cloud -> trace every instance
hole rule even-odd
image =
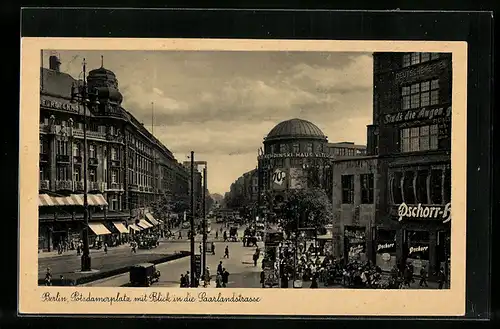
[[[154,133],[182,162],[191,150],[210,163],[209,188],[212,192],[223,193],[229,189],[230,184],[244,172],[255,168],[257,151],[267,133],[281,121],[296,117],[312,121],[327,135],[330,141],[353,141],[357,143],[366,143],[366,125],[371,123],[372,113],[372,56],[366,53],[307,52],[253,52],[109,51],[59,51],[62,62],[61,69],[75,77],[82,73],[81,59],[86,58],[89,70],[99,67],[104,55],[104,66],[116,74],[124,100],[122,106],[150,129],[154,110]],[[44,63],[48,63],[49,52],[45,52]]]

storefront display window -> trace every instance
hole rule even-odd
[[[404,173],[403,189],[404,189],[404,202],[408,204],[414,204],[415,202],[415,195],[413,185],[414,182],[415,172],[411,171],[408,171]]]
[[[390,271],[395,264],[396,266],[396,230],[392,230],[378,229],[376,233],[375,255],[375,259],[376,265],[380,267],[384,271]]]
[[[390,186],[391,184],[392,203],[395,204],[401,204],[403,201],[401,186],[402,174],[401,172],[393,172],[391,176],[391,181]]]
[[[414,274],[419,276],[421,268],[425,268],[428,272],[429,268],[429,238],[430,236],[428,231],[406,231],[405,237],[406,261],[412,263],[414,267]]]

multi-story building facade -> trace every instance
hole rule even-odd
[[[366,145],[358,145],[352,142],[339,142],[337,143],[327,143],[326,147],[328,151],[327,152],[332,155],[336,158],[348,157],[357,156],[361,156],[366,155]]]
[[[40,130],[39,187],[40,201],[39,250],[52,250],[59,242],[79,240],[83,224],[83,136],[84,110],[87,117],[87,174],[89,198],[89,225],[93,233],[91,242],[102,237],[110,243],[129,231],[127,225],[143,218],[148,207],[158,195],[168,194],[175,198],[186,198],[189,173],[175,159],[170,151],[155,138],[128,112],[121,105],[123,98],[118,88],[118,81],[114,73],[102,67],[89,72],[87,80],[88,89],[97,93],[98,97],[89,108],[72,99],[72,90],[83,83],[60,71],[60,62],[56,56],[50,56],[49,68],[41,68],[40,97]]]
[[[417,274],[423,266],[432,274],[441,267],[448,271],[450,241],[451,201],[451,132],[452,66],[451,54],[443,53],[373,53],[374,65],[373,125],[368,126],[368,154],[378,155],[380,179],[377,183],[380,190],[376,216],[376,229],[374,237],[378,252],[375,261],[382,264],[394,258],[401,264],[411,260]]]
[[[230,190],[225,197],[225,199],[229,204],[230,208],[247,208],[252,210],[252,211],[256,210],[257,203],[258,199],[258,177],[257,170],[253,169],[245,173],[232,183],[230,187]]]

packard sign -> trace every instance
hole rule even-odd
[[[262,159],[285,158],[333,158],[333,156],[329,154],[325,153],[307,153],[301,152],[303,153],[277,153],[261,155],[257,158]]]
[[[439,107],[441,108],[425,108],[417,110],[411,110],[388,114],[384,115],[384,124],[393,124],[410,121],[419,120],[430,120],[435,118],[446,117],[451,117],[451,107],[445,108]]]
[[[412,219],[429,220],[442,220],[444,224],[451,220],[451,203],[449,203],[444,206],[439,205],[433,206],[423,206],[422,204],[414,205],[409,205],[402,203],[398,208],[398,212],[399,222],[406,218]]]

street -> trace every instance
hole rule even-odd
[[[208,236],[207,241],[214,241],[215,247],[215,255],[207,253],[206,258],[212,278],[211,283],[211,287],[215,287],[215,276],[219,262],[222,261],[223,267],[230,273],[228,281],[228,287],[243,288],[256,288],[260,287],[260,281],[261,261],[254,267],[252,257],[256,247],[243,247],[242,242],[222,242],[222,235],[219,231],[219,239],[215,239],[215,231],[220,228],[220,224],[212,224],[212,231]],[[157,269],[162,273],[158,282],[153,284],[153,286],[169,287],[180,287],[180,275],[190,271],[190,257],[185,257],[180,259],[157,265]],[[129,284],[129,273],[122,274],[88,283],[82,286],[99,287],[119,287]],[[187,230],[183,230],[183,240],[166,240],[163,244],[168,245],[171,250],[189,250],[190,246],[190,242],[186,238],[187,234]],[[199,255],[199,246],[203,235],[197,235],[195,241],[195,252]],[[226,245],[229,246],[229,258],[223,258]],[[238,234],[241,238],[245,227],[239,227]],[[259,248],[263,249],[263,243],[259,241]]]

